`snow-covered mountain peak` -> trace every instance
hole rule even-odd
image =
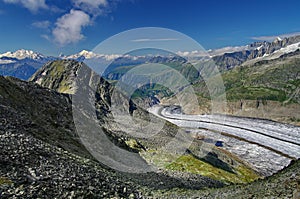
[[[84,50],[81,51],[79,53],[67,56],[62,57],[64,58],[71,59],[77,59],[81,57],[85,57],[83,58],[88,59],[94,58],[100,56],[95,53],[90,51]]]
[[[71,55],[67,56],[63,56],[62,58],[69,59],[73,59],[77,60],[82,58],[87,59],[102,59],[108,61],[116,59],[120,57],[122,57],[122,55],[116,54],[98,54],[91,51],[83,50],[82,51],[76,54]],[[124,57],[126,57],[125,55]]]
[[[7,53],[0,54],[0,58],[4,57],[15,58],[19,59],[20,60],[27,58],[34,59],[41,59],[46,57],[42,55],[42,54],[34,52],[35,51],[29,50],[22,49],[18,50],[14,52],[5,52]]]
[[[98,55],[93,52],[85,50],[82,50],[81,53],[80,51],[78,55],[83,56],[88,59],[91,58],[95,57]]]
[[[283,40],[282,39],[281,37],[279,37],[275,38],[276,39],[272,42],[274,43],[277,43]]]

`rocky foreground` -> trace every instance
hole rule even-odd
[[[43,88],[36,84],[22,81],[17,79],[0,77],[0,181],[0,198],[264,198],[289,198],[296,197],[300,182],[300,161],[294,162],[288,168],[269,178],[262,180],[258,180],[248,185],[233,185],[224,187],[224,183],[199,175],[189,174],[185,172],[167,171],[153,172],[142,174],[132,174],[115,171],[96,161],[82,145],[74,127],[71,110],[71,97],[65,94],[61,94],[49,89]]]
[[[81,144],[78,137],[74,131],[74,125],[71,119],[70,104],[69,97],[41,87],[35,84],[28,83],[17,79],[0,77],[0,152],[0,198],[113,198],[142,198],[150,194],[155,190],[170,190],[174,188],[189,189],[202,189],[205,187],[222,187],[222,183],[199,175],[195,176],[172,173],[172,175],[163,172],[157,173],[131,174],[118,172],[106,167],[95,160],[92,157]]]

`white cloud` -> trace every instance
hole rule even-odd
[[[105,11],[104,7],[105,9],[108,5],[108,4],[107,0],[72,0],[75,7],[84,11],[90,14],[94,15],[98,15],[103,14],[104,10]]]
[[[182,57],[202,57],[209,56],[207,52],[204,50],[196,50],[192,51],[178,51],[177,54]]]
[[[44,34],[43,34],[39,36],[42,36],[40,37],[45,39],[47,39],[45,40],[51,41],[50,37],[48,35]]]
[[[296,35],[300,35],[300,32],[296,32],[294,33],[290,33],[278,35],[266,36],[251,37],[251,39],[261,41],[274,41],[275,39],[279,37],[282,38],[296,36]]]
[[[176,41],[180,39],[176,38],[159,38],[153,39],[147,38],[144,38],[140,39],[130,40],[133,42],[152,42],[167,41]]]
[[[108,4],[107,0],[73,0],[74,4],[78,6],[86,4],[84,5],[87,5],[97,8],[100,6],[107,6]]]
[[[58,19],[55,24],[55,27],[52,32],[53,37],[55,42],[60,45],[63,46],[71,43],[75,43],[83,39],[85,37],[82,33],[83,28],[89,25],[92,25],[94,20],[100,15],[105,14],[108,10],[109,4],[107,0],[71,0],[73,4],[73,8],[69,13],[64,15]],[[41,25],[43,24],[38,24]]]
[[[48,20],[44,21],[39,21],[32,23],[32,26],[43,29],[48,29],[49,28],[51,24],[50,21],[46,21]]]
[[[71,13],[66,14],[57,20],[55,29],[52,32],[52,33],[54,37],[54,41],[60,45],[64,45],[77,42],[84,38],[84,36],[81,32],[83,27],[90,25],[90,16],[84,12],[79,10],[75,10],[73,9],[69,12]]]
[[[29,10],[34,13],[36,13],[38,10],[43,9],[48,9],[48,7],[45,1],[46,0],[4,0],[5,3],[17,4],[21,4],[21,5]]]

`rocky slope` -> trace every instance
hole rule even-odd
[[[0,146],[1,150],[0,157],[0,194],[1,198],[25,197],[30,198],[64,198],[68,197],[79,198],[84,198],[88,197],[97,198],[109,198],[113,197],[134,198],[138,198],[155,189],[167,189],[175,187],[198,189],[205,187],[221,187],[222,183],[197,175],[192,178],[185,176],[176,175],[171,176],[167,173],[128,174],[115,171],[96,161],[84,147],[75,131],[71,110],[70,96],[47,89],[41,87],[36,84],[26,82],[13,78],[8,78],[0,77],[0,113],[0,119],[1,123],[0,130]],[[125,143],[116,138],[112,138],[120,145]],[[122,147],[131,150],[126,144]],[[199,184],[193,184],[196,180]]]
[[[45,87],[66,93],[84,93],[91,93],[85,96],[91,96],[96,94],[96,98],[87,100],[90,101],[88,105],[92,110],[96,100],[97,114],[97,120],[101,121],[102,125],[107,131],[110,137],[121,140],[116,143],[123,148],[128,148],[125,143],[138,143],[142,145],[135,149],[139,150],[144,147],[140,152],[141,157],[147,161],[153,162],[150,157],[152,153],[158,153],[166,156],[166,159],[159,161],[155,161],[155,166],[164,165],[162,169],[166,170],[169,161],[179,156],[179,152],[175,152],[178,150],[185,154],[185,149],[179,149],[180,145],[176,144],[166,151],[162,148],[170,141],[180,139],[186,139],[183,137],[175,138],[176,133],[186,136],[185,132],[168,123],[158,130],[152,129],[150,133],[156,133],[154,136],[138,137],[142,135],[144,130],[136,125],[146,126],[149,119],[148,113],[128,99],[119,91],[114,92],[114,87],[112,86],[103,79],[99,77],[98,82],[99,85],[90,90],[86,90],[86,85],[82,86],[82,91],[80,84],[87,81],[89,85],[98,84],[93,82],[97,79],[95,74],[83,64],[75,61],[66,60],[62,60],[46,64],[43,68],[36,72],[30,80],[35,82]],[[244,174],[247,176],[233,175],[225,171],[225,175],[228,175],[227,182],[238,182],[240,178],[244,178],[250,181],[258,177],[249,167],[235,157],[225,154],[217,149],[212,149],[212,153],[208,153],[204,162],[216,167],[215,162],[224,162],[224,168],[221,167],[221,170],[228,167],[236,169],[240,166],[244,167],[248,171]],[[128,110],[132,117],[126,119],[123,115],[123,111],[114,114],[113,104],[124,111]],[[191,145],[196,154],[201,150],[201,142],[196,142]],[[152,116],[152,122],[159,126],[161,122],[159,119]],[[78,110],[85,113],[84,115],[91,114],[80,108],[86,105],[80,105]],[[131,125],[130,121],[123,123],[120,121],[129,120],[133,118],[134,121]],[[77,94],[72,96],[73,102],[76,101]],[[231,162],[235,162],[236,164],[227,165]],[[85,130],[88,131],[88,125]],[[87,142],[92,141],[87,139]],[[140,156],[135,157],[140,159]],[[79,119],[84,120],[84,118]]]

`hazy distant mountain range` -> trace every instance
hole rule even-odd
[[[55,57],[47,56],[28,50],[27,50],[22,49],[15,52],[5,52],[7,53],[0,54],[0,74],[2,75],[9,76],[13,76],[22,79],[27,79],[39,68],[49,61],[52,61],[58,59]]]
[[[192,51],[194,52],[178,52],[178,56],[170,55],[145,55],[141,56],[131,55],[105,54],[96,54],[96,53],[84,50],[76,54],[70,55],[69,56],[61,55],[57,57],[43,55],[43,54],[23,49],[12,52],[7,52],[0,55],[0,75],[9,76],[13,76],[22,79],[27,80],[34,72],[45,64],[50,61],[62,59],[70,59],[78,61],[92,60],[99,65],[104,65],[113,61],[113,63],[110,67],[114,69],[119,66],[131,66],[149,62],[154,63],[167,63],[169,62],[184,63],[186,58],[190,61],[197,61],[205,59],[213,59],[221,70],[226,70],[241,64],[275,59],[285,55],[299,51],[300,47],[300,35],[287,38],[277,38],[272,42],[256,42],[249,45],[236,47],[228,47],[212,50],[205,52]]]

